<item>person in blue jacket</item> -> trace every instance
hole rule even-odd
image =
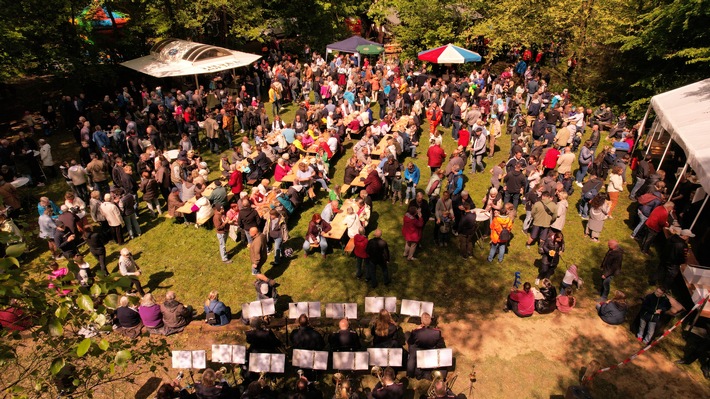
[[[416,186],[418,185],[420,178],[420,170],[417,166],[410,162],[404,172],[404,181],[406,185],[406,189],[405,202],[408,203],[412,199],[416,198]]]
[[[209,293],[208,298],[205,302],[204,309],[207,323],[216,326],[222,326],[230,323],[231,316],[231,309],[219,300],[219,295],[218,291],[214,290]],[[210,323],[210,313],[214,313],[214,322]]]

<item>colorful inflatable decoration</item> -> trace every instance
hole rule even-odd
[[[108,9],[97,0],[90,5],[83,9],[81,13],[77,17],[75,21],[79,26],[87,28],[93,32],[102,33],[107,33],[113,30],[113,24],[115,20],[116,29],[121,29],[130,19],[129,15],[123,12],[115,10],[110,14],[113,17],[113,22],[109,15]]]

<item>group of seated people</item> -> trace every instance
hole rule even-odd
[[[569,313],[576,303],[576,299],[573,295],[573,287],[562,288],[558,296],[556,289],[549,279],[542,279],[540,288],[534,287],[529,283],[525,282],[521,291],[514,286],[507,298],[506,305],[504,309],[505,312],[511,311],[519,317],[523,318],[530,317],[536,312],[540,314],[549,314],[557,310],[563,313]]]

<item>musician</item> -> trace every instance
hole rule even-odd
[[[263,318],[259,317],[254,317],[250,319],[249,325],[253,328],[246,332],[246,341],[250,344],[249,351],[257,353],[280,353],[279,349],[284,345],[281,342],[276,336],[273,331],[266,326]]]
[[[421,325],[416,329],[412,331],[407,341],[409,354],[407,365],[407,376],[411,378],[430,378],[430,374],[432,370],[422,370],[417,368],[417,350],[425,350],[445,348],[445,343],[440,330],[436,328],[431,327],[432,316],[426,312],[421,315]],[[441,370],[445,380],[446,374],[446,370]]]
[[[349,379],[344,379],[339,385],[335,393],[334,394],[333,399],[359,399],[358,393],[353,391],[351,384]]]
[[[428,397],[422,394],[420,399],[453,399],[457,397],[447,386],[446,382],[443,380],[439,380],[434,383],[434,395]],[[466,397],[462,395],[464,398]]]
[[[325,342],[322,335],[312,327],[310,325],[308,316],[305,314],[301,314],[298,319],[299,328],[298,328],[291,333],[290,340],[294,349],[315,350],[323,350],[325,346]]]
[[[361,344],[357,333],[350,329],[350,324],[347,318],[342,318],[339,323],[339,331],[331,335],[329,339],[329,342],[331,350],[337,352],[357,351],[361,349]]]
[[[323,393],[318,389],[316,385],[310,382],[305,376],[301,376],[296,383],[296,391],[293,395],[289,395],[289,399],[323,399]]]
[[[377,383],[368,397],[370,399],[401,399],[404,394],[404,389],[402,384],[398,382],[395,382],[395,373],[393,368],[388,367],[383,370],[382,382]]]
[[[390,314],[386,309],[381,309],[374,324],[371,328],[371,335],[373,338],[372,347],[377,348],[396,348],[400,346],[396,336],[398,329]]]
[[[277,397],[276,393],[269,387],[265,380],[259,379],[260,380],[251,381],[247,386],[247,388],[243,394],[242,393],[241,399],[272,399]]]

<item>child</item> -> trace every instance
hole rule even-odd
[[[85,261],[83,255],[79,254],[74,256],[74,261],[79,268],[78,278],[79,284],[85,287],[89,287],[91,284],[90,271],[90,267],[89,263]]]
[[[402,176],[400,171],[397,171],[392,181],[391,187],[392,205],[399,199],[400,205],[404,204],[401,191],[402,191]]]
[[[453,224],[454,219],[451,211],[444,212],[441,220],[440,231],[440,238],[441,246],[448,246],[449,237]]]

